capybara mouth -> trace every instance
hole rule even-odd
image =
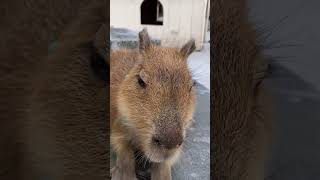
[[[143,153],[145,157],[146,158],[150,161],[152,162],[159,163],[173,159],[179,154],[180,150],[180,148],[172,149],[169,150],[164,148],[158,147],[154,147],[156,146],[151,145],[149,150],[148,150]]]

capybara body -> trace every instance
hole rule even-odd
[[[0,179],[16,180],[59,179],[106,179],[109,173],[107,126],[108,106],[107,54],[101,52],[107,52],[107,41],[104,42],[104,47],[98,47],[105,38],[107,31],[106,24],[108,12],[107,1],[102,0],[90,1],[33,1],[29,0],[21,1],[1,1],[2,15],[0,19],[1,26],[0,69],[1,98],[0,117],[1,121],[0,130],[0,145],[1,149],[0,158]]]
[[[267,64],[262,55],[261,49],[257,41],[258,37],[253,26],[248,19],[248,10],[245,0],[213,0],[211,3],[211,30],[212,36],[211,59],[212,63],[211,76],[211,83],[212,87],[211,92],[211,111],[212,121],[211,125],[212,131],[212,170],[211,175],[214,180],[260,180],[264,179],[264,173],[272,131],[272,113],[271,102],[264,79],[267,73]]]
[[[147,32],[145,29],[139,33],[139,50],[118,50],[111,53],[110,63],[111,67],[110,83],[111,107],[111,145],[117,155],[117,160],[116,167],[113,171],[113,179],[136,179],[135,168],[135,150],[141,152],[146,159],[152,162],[151,167],[151,179],[171,179],[171,165],[179,155],[184,138],[186,129],[191,125],[195,102],[195,93],[194,84],[187,66],[187,57],[194,49],[194,41],[190,40],[182,49],[174,48],[168,48],[152,45]]]

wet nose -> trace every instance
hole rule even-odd
[[[183,138],[181,133],[167,133],[169,134],[157,135],[152,138],[154,144],[160,147],[163,147],[167,149],[171,149],[178,148],[183,142]]]

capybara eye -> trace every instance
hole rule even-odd
[[[142,88],[146,88],[146,84],[139,75],[138,78],[138,83]]]

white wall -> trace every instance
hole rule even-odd
[[[204,41],[206,25],[206,7],[208,0],[159,0],[163,6],[164,15],[163,26],[151,25],[140,25],[140,6],[144,0],[110,0],[110,22],[111,26],[129,28],[133,30],[139,31],[146,26],[151,36],[161,39],[162,45],[167,46],[175,46],[180,47],[187,41],[191,38],[195,38],[196,42],[197,49],[201,49]]]

